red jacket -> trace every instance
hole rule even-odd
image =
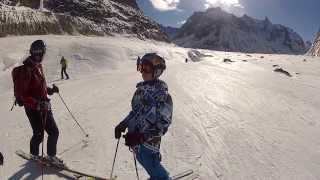
[[[20,83],[16,92],[16,98],[17,96],[19,100],[21,100],[24,106],[29,109],[36,109],[39,101],[49,101],[49,98],[47,97],[48,93],[47,86],[42,66],[41,64],[35,63],[32,61],[31,57],[28,57],[23,63],[25,67],[26,68],[24,81]]]

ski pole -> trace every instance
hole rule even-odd
[[[13,111],[13,109],[16,104],[16,99],[13,103],[12,107],[11,107],[10,111]]]
[[[59,96],[61,100],[72,117],[73,119],[79,127],[83,133],[84,133],[86,137],[89,137],[89,133],[88,135],[76,119],[74,115],[72,113],[68,107],[66,103],[62,97],[60,93],[58,93]]]
[[[42,152],[41,157],[43,160],[44,156],[44,133],[47,121],[47,113],[48,113],[46,109],[43,113],[42,109],[40,112],[40,117],[41,115],[43,129],[42,130],[42,134],[43,132],[42,137]],[[44,179],[44,167],[43,167],[44,165],[43,164],[41,165],[42,169],[41,167],[42,171],[42,180]]]
[[[137,166],[137,162],[134,151],[133,154],[134,160],[136,173],[137,177],[137,180],[139,180],[139,176]]]
[[[116,149],[113,162],[111,173],[110,175],[110,179],[112,179],[114,168],[116,158],[119,144],[120,141],[120,137],[117,142]]]

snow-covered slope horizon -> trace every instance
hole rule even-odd
[[[318,95],[320,86],[320,58],[304,56],[261,54],[250,54],[201,50],[196,50],[202,55],[198,62],[185,63],[185,58],[189,58],[190,49],[177,47],[171,44],[115,36],[111,37],[55,36],[29,36],[1,38],[0,63],[0,107],[1,111],[0,150],[5,156],[4,166],[0,166],[0,179],[41,179],[39,167],[16,156],[13,152],[18,149],[28,150],[31,129],[22,108],[16,107],[13,112],[9,111],[13,98],[11,75],[12,68],[20,63],[27,54],[30,43],[39,38],[44,39],[49,47],[44,61],[45,71],[49,85],[56,83],[60,88],[61,94],[78,120],[89,134],[88,145],[83,144],[84,137],[74,123],[57,95],[51,96],[55,119],[60,129],[60,137],[58,147],[58,156],[62,157],[70,167],[102,176],[108,177],[111,169],[116,142],[113,137],[113,130],[116,124],[124,118],[129,111],[131,98],[135,89],[135,84],[141,80],[141,76],[135,69],[136,58],[148,52],[156,52],[165,57],[168,67],[162,78],[168,83],[174,104],[173,124],[164,138],[161,150],[164,164],[172,175],[186,169],[194,169],[203,180],[228,179],[246,180],[261,179],[301,179],[316,180],[320,178],[320,154],[318,150],[320,145],[319,118],[320,99]],[[134,179],[135,173],[132,155],[121,141],[115,172],[119,179]],[[59,77],[59,61],[62,55],[69,59],[69,72],[72,80],[64,81],[56,81]],[[54,171],[46,171],[45,179],[68,179]],[[292,77],[273,71],[278,68],[287,71]],[[139,172],[144,179],[148,178],[140,165]]]

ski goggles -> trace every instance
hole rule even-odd
[[[137,70],[142,73],[153,73],[153,69],[152,64],[148,63],[149,64],[138,64],[137,66]]]
[[[46,53],[46,48],[41,48],[43,49],[37,49],[31,50],[31,54],[35,55],[42,56]]]
[[[164,70],[166,68],[165,65],[164,59],[154,53],[151,53],[146,55],[141,59],[138,56],[137,63],[137,70],[141,72],[141,73],[145,72],[146,73],[153,73],[155,69],[159,69]]]

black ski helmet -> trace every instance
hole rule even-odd
[[[43,56],[46,52],[46,45],[43,40],[37,40],[33,42],[30,47],[30,51],[29,51],[32,57],[33,56],[38,56],[43,57]]]
[[[162,74],[163,72],[166,68],[166,64],[164,58],[155,53],[147,53],[139,60],[137,64],[139,64],[140,68],[141,69],[143,65],[147,65],[151,66],[151,67],[153,71],[153,77],[155,78],[159,78]]]

